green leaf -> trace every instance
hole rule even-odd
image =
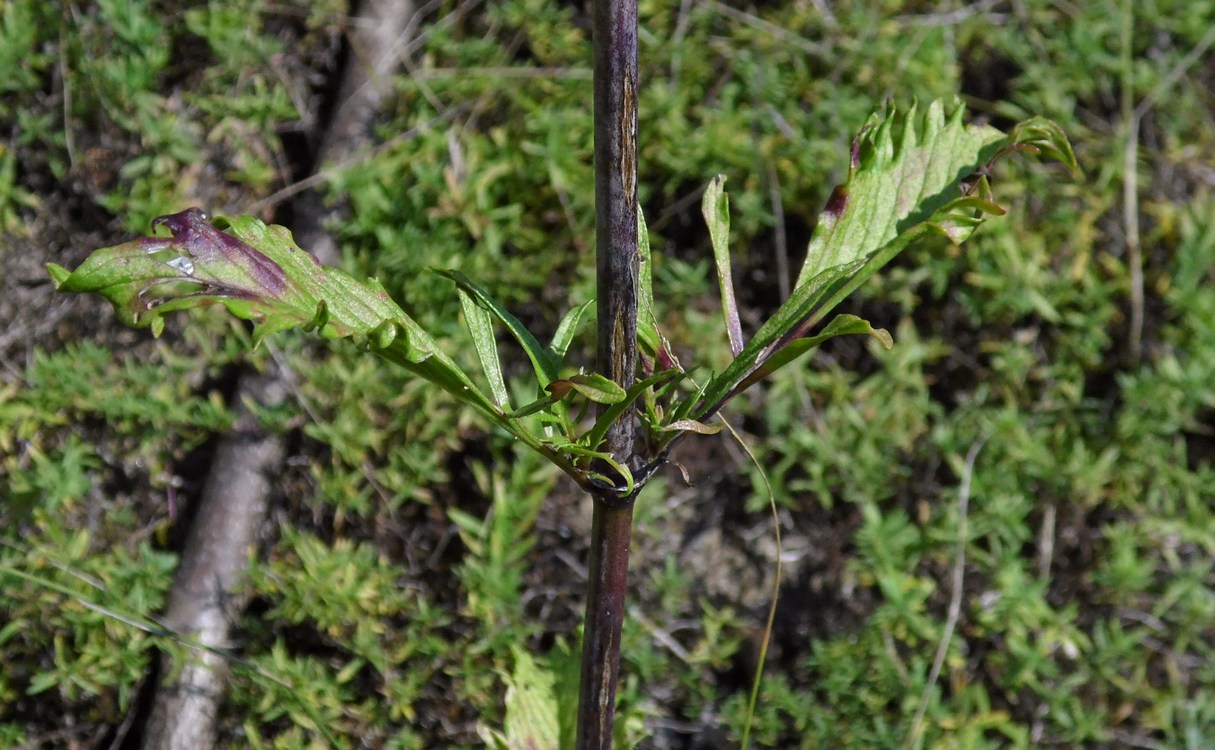
[[[682,419],[666,424],[661,427],[661,431],[666,432],[690,432],[703,435],[713,435],[719,433],[723,428],[722,424],[709,425],[695,420],[687,419]]]
[[[701,403],[708,388],[712,381],[706,381],[699,385],[693,381],[693,385],[696,390],[682,398],[676,397],[673,401],[669,409],[670,417],[673,420],[688,418],[693,412],[696,405]]]
[[[559,750],[558,702],[554,687],[554,677],[552,673],[542,668],[522,649],[514,647],[515,667],[512,674],[504,677],[507,687],[505,703],[506,709],[504,732],[481,730],[482,739],[487,743],[502,750]]]
[[[742,381],[762,363],[763,359],[775,353],[775,344],[784,335],[796,329],[820,303],[846,285],[853,274],[861,269],[864,261],[856,261],[828,271],[795,288],[790,297],[759,330],[725,370],[715,376],[706,384],[700,404],[689,412],[703,419],[717,409],[734,391],[736,385]]]
[[[600,414],[591,428],[581,437],[579,442],[583,445],[593,449],[599,446],[611,425],[624,414],[626,410],[650,388],[658,388],[673,380],[683,377],[684,373],[677,369],[667,369],[637,382],[626,391],[624,398],[612,404]]]
[[[516,410],[509,412],[507,416],[511,419],[519,419],[523,417],[532,415],[547,409],[561,400],[562,396],[551,393],[540,398],[528,403]]]
[[[795,340],[778,351],[736,386],[735,391],[740,392],[790,363],[815,348],[828,339],[841,335],[860,334],[869,334],[878,340],[888,350],[894,345],[890,335],[885,329],[875,328],[868,321],[851,314],[839,314],[817,335]]]
[[[652,355],[656,355],[662,344],[655,314],[652,279],[653,268],[651,246],[646,223],[642,211],[638,209],[638,243],[640,259],[639,270],[638,297],[638,339],[642,350]]]
[[[960,183],[997,154],[1006,136],[992,126],[968,126],[963,123],[964,108],[957,105],[947,119],[943,103],[935,101],[921,114],[915,104],[903,115],[892,106],[871,116],[852,146],[850,171],[846,183],[836,188],[820,216],[798,279],[799,285],[827,269],[871,256],[907,229],[930,219],[934,214],[961,196]]]
[[[639,229],[639,246],[640,262],[638,292],[638,341],[642,353],[654,357],[657,362],[657,369],[662,370],[681,367],[672,353],[670,344],[659,328],[656,315],[652,284],[653,265],[651,247],[647,227],[640,209],[638,213]]]
[[[572,391],[577,392],[592,402],[603,404],[614,404],[626,399],[626,392],[620,385],[602,375],[592,373],[575,375],[567,379],[555,380],[545,386],[545,390],[560,400]]]
[[[592,299],[571,309],[561,320],[555,332],[549,348],[553,355],[557,358],[558,362],[563,361],[569,346],[572,341],[581,320],[586,311],[595,303]]]
[[[268,334],[299,326],[317,330],[328,339],[348,338],[439,386],[534,445],[539,443],[510,425],[501,410],[481,392],[423,328],[407,315],[374,279],[362,283],[336,268],[322,266],[313,256],[298,247],[285,227],[266,225],[252,216],[218,217],[213,224],[199,208],[155,219],[154,226],[167,228],[171,236],[150,236],[93,252],[73,273],[52,264],[47,269],[61,291],[98,293],[110,301],[121,321],[133,327],[151,327],[155,335],[162,331],[164,315],[172,311],[220,303],[238,317],[253,321],[255,343]]]
[[[577,442],[573,442],[556,439],[546,444],[563,456],[573,457],[575,465],[582,467],[585,477],[590,480],[586,489],[591,490],[609,489],[618,494],[631,495],[636,486],[632,473],[627,466],[617,461],[610,453],[593,449],[584,439]],[[612,477],[590,468],[596,460],[603,463],[616,472],[617,477]],[[622,479],[624,483],[622,487],[617,481]]]
[[[722,306],[722,312],[733,355],[737,356],[743,349],[743,340],[737,303],[733,289],[729,240],[729,210],[728,197],[724,190],[725,175],[717,175],[711,180],[704,193],[702,201],[702,212],[708,227],[716,265]]]
[[[956,244],[967,240],[988,214],[1002,215],[1006,210],[993,201],[987,175],[1002,156],[1018,151],[1049,156],[1077,171],[1074,155],[1063,131],[1053,122],[1039,117],[1021,122],[1007,135],[988,125],[965,125],[963,105],[955,105],[949,113],[940,101],[933,101],[922,114],[914,103],[903,115],[892,105],[871,117],[852,145],[849,178],[836,188],[819,218],[797,284],[838,266],[862,260],[864,264],[843,287],[816,312],[810,323],[822,319],[828,311],[912,242],[930,232],[942,234]]]
[[[432,269],[437,273],[455,282],[461,290],[468,294],[479,304],[499,319],[520,344],[531,361],[539,383],[542,388],[557,378],[560,365],[559,360],[551,351],[542,345],[521,322],[483,288],[472,281],[462,273],[453,269]]]
[[[728,398],[759,378],[753,376],[764,363],[801,337],[854,290],[913,241],[929,233],[942,234],[957,244],[968,238],[988,214],[1002,214],[1005,210],[992,200],[988,176],[995,161],[1008,152],[1022,151],[1053,157],[1075,169],[1074,155],[1059,126],[1041,118],[1024,121],[1007,136],[991,126],[964,124],[961,105],[948,112],[941,102],[932,102],[922,114],[914,104],[904,115],[892,106],[872,116],[852,145],[849,179],[834,190],[820,216],[794,292],[736,356],[734,361],[708,383],[702,400],[692,412],[702,418],[715,412]],[[799,349],[778,363],[782,366],[814,345],[798,344]]]
[[[509,397],[503,376],[493,326],[491,314],[461,288],[459,294],[462,309],[483,371],[489,383],[491,393],[497,405],[505,410],[509,410]]]
[[[1079,178],[1082,174],[1071,145],[1061,128],[1051,120],[1040,116],[1035,116],[1017,124],[1009,134],[1006,148],[1010,150],[1024,150],[1036,155],[1041,155],[1058,161],[1066,165],[1072,170],[1073,176]]]
[[[572,393],[577,392],[592,402],[604,404],[614,404],[626,399],[626,392],[617,384],[604,376],[596,374],[579,374],[567,379],[556,379],[545,386],[546,395],[507,414],[513,420],[542,411],[560,402]]]

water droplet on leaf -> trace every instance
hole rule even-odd
[[[192,275],[194,271],[194,265],[191,259],[184,256],[180,256],[167,261],[167,265],[180,273],[187,275]]]

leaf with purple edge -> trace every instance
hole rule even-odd
[[[164,315],[173,311],[220,303],[236,316],[253,322],[255,343],[268,334],[299,326],[318,330],[327,339],[349,338],[436,384],[490,417],[496,423],[511,428],[504,414],[469,379],[461,369],[440,350],[433,338],[400,308],[374,279],[362,283],[337,268],[323,266],[294,243],[287,228],[266,225],[252,216],[218,217],[213,224],[199,208],[158,218],[153,226],[168,228],[169,236],[149,236],[93,252],[74,272],[50,263],[47,269],[60,291],[97,293],[109,299],[122,323],[135,327],[152,327],[154,335],[162,332]],[[533,445],[539,441],[515,429],[510,430]]]

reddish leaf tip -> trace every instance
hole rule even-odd
[[[824,209],[824,214],[834,220],[842,216],[847,208],[849,201],[849,193],[844,185],[839,185],[834,188],[831,194]]]
[[[211,229],[208,215],[200,208],[192,207],[180,212],[159,216],[152,220],[151,227],[155,229],[164,225],[174,237],[182,233],[187,233],[191,231],[203,231]]]

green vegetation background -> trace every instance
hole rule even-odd
[[[777,305],[782,246],[796,269],[816,213],[846,168],[849,139],[875,105],[962,94],[973,115],[1001,125],[1037,113],[1057,120],[1073,140],[1086,179],[1066,184],[1040,166],[1003,165],[994,186],[1009,215],[989,222],[962,251],[938,244],[912,249],[847,305],[896,335],[892,352],[856,340],[836,342],[734,410],[774,483],[786,534],[786,583],[756,724],[760,747],[1207,747],[1215,734],[1215,438],[1212,434],[1215,372],[1215,62],[1215,2],[664,2],[642,1],[641,196],[657,253],[656,296],[683,363],[721,363],[730,351],[720,326],[698,191],[714,173],[729,175],[739,295],[751,328]],[[106,746],[137,704],[158,649],[179,647],[123,621],[157,613],[172,579],[185,509],[201,488],[214,442],[231,420],[224,399],[236,371],[277,358],[296,374],[294,400],[264,417],[292,446],[248,585],[254,595],[231,651],[239,656],[221,718],[229,747],[318,747],[317,717],[349,747],[479,747],[478,725],[501,726],[505,680],[522,646],[562,675],[579,616],[586,504],[568,484],[442,397],[350,349],[320,350],[293,334],[251,354],[243,327],[209,311],[178,317],[159,342],[119,328],[100,300],[58,298],[40,269],[145,231],[152,216],[193,205],[290,222],[275,191],[297,180],[347,22],[340,2],[88,0],[71,4],[0,2],[0,515],[0,747]],[[373,275],[467,362],[454,291],[423,268],[454,265],[492,289],[540,333],[593,291],[589,24],[583,4],[509,0],[429,3],[373,154],[326,171],[347,269]],[[756,473],[719,437],[693,440],[679,456],[694,486],[674,472],[640,499],[622,694],[627,733],[647,748],[718,747],[737,742],[775,555]],[[938,678],[928,684],[934,656],[947,631],[958,533],[964,533],[962,601]],[[1125,196],[1131,118],[1140,118],[1133,199]],[[1133,294],[1135,229],[1142,247],[1143,299]],[[1136,305],[1145,311],[1139,348],[1130,322]]]

